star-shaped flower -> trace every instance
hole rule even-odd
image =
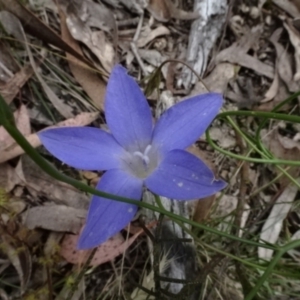
[[[85,170],[99,170],[106,171],[97,185],[96,189],[109,193],[137,200],[141,200],[143,185],[158,195],[179,200],[189,200],[206,197],[217,192],[227,186],[224,181],[215,179],[213,172],[199,159],[185,150],[201,136],[217,114],[223,102],[221,94],[209,93],[192,97],[173,106],[164,113],[153,127],[151,111],[144,95],[134,79],[130,77],[122,66],[117,65],[113,70],[109,79],[106,92],[105,107],[106,119],[110,132],[90,127],[69,127],[50,129],[39,133],[39,138],[48,151],[63,162],[75,168]],[[132,219],[136,213],[138,206],[111,200],[93,195],[90,205],[85,227],[79,239],[78,249],[87,249],[97,246],[102,243],[125,227]]]

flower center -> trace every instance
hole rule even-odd
[[[157,152],[155,148],[151,145],[147,145],[143,151],[133,151],[127,152],[127,154],[124,160],[124,167],[126,171],[130,173],[136,177],[144,179],[145,178],[149,176],[154,170],[157,166],[159,161],[159,157]]]

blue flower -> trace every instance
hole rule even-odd
[[[77,169],[106,171],[97,185],[96,189],[109,193],[137,200],[141,200],[143,185],[158,195],[179,200],[188,200],[207,197],[226,187],[225,181],[215,179],[213,172],[199,159],[185,150],[197,140],[205,131],[217,114],[223,102],[221,94],[209,93],[192,97],[175,105],[166,111],[153,127],[151,111],[144,95],[134,79],[130,77],[122,66],[117,65],[113,70],[109,79],[106,92],[105,107],[106,119],[110,132],[90,127],[70,127],[50,129],[39,133],[39,138],[47,150],[61,161]],[[136,213],[137,206],[130,204],[114,201],[93,195],[91,202],[85,227],[79,239],[78,249],[87,249],[97,246],[102,243],[125,227],[132,219]]]

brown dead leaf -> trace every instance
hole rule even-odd
[[[293,17],[295,18],[300,16],[300,1],[298,0],[272,0],[272,2],[285,11]]]
[[[26,65],[28,66],[25,66],[19,71],[13,75],[10,79],[5,82],[0,82],[0,92],[7,104],[10,104],[11,102],[16,96],[20,91],[20,90],[23,86],[31,77],[34,73],[33,69],[30,65]]]
[[[118,39],[117,26],[116,21],[114,15],[111,10],[101,3],[97,3],[93,1],[89,0],[87,0],[88,19],[86,21],[87,25],[90,27],[98,28],[102,30],[107,32],[112,33],[114,44],[115,45],[117,45]]]
[[[270,39],[274,46],[276,51],[276,57],[277,55],[276,62],[276,68],[279,75],[288,88],[290,92],[297,92],[299,89],[299,83],[296,83],[293,78],[292,67],[292,58],[290,54],[288,52],[278,41],[280,37],[283,30],[284,29],[280,28],[273,33]]]
[[[163,26],[159,26],[153,30],[149,27],[146,27],[144,31],[141,33],[139,38],[137,42],[137,46],[140,48],[141,48],[145,47],[148,43],[160,36],[168,35],[170,34],[170,30],[167,27]]]
[[[298,31],[296,30],[292,24],[291,20],[288,20],[284,25],[289,34],[290,40],[295,50],[295,54],[294,54],[296,65],[296,72],[294,75],[294,81],[296,81],[300,80],[300,35]]]
[[[260,99],[260,103],[265,103],[270,101],[277,95],[279,87],[279,76],[278,74],[276,65],[275,67],[276,71],[275,72],[273,81],[271,85],[265,94],[264,98],[261,101]]]
[[[64,205],[78,209],[87,210],[89,203],[89,196],[70,185],[56,180],[52,177],[44,172],[26,155],[23,155],[19,163],[16,168],[16,172],[19,177],[22,181],[22,185],[25,186],[34,199],[45,198],[59,205]]]
[[[50,232],[48,236],[47,240],[44,246],[44,256],[50,259],[55,255],[58,254],[60,248],[59,247],[60,242],[64,234],[60,232]]]
[[[99,114],[100,113],[94,112],[92,113],[83,113],[79,114],[73,118],[69,119],[66,120],[58,123],[57,126],[51,126],[47,128],[49,128],[67,126],[85,126],[96,120]],[[15,142],[14,144],[0,151],[0,163],[6,162],[7,161],[24,153],[23,149],[17,144]],[[31,146],[35,148],[41,145],[41,143],[36,133],[30,135],[24,136],[27,140],[31,145]]]
[[[0,189],[4,189],[7,193],[13,190],[14,187],[21,182],[19,177],[17,176],[15,171],[13,167],[6,163],[2,163],[1,165],[0,163]]]
[[[6,82],[12,78],[14,73],[16,73],[21,70],[18,64],[15,60],[9,48],[5,42],[4,41],[0,41],[0,61],[2,65],[0,69],[0,72],[1,84]]]
[[[114,64],[114,49],[110,42],[106,39],[105,34],[101,31],[92,31],[90,27],[86,23],[84,18],[78,14],[78,9],[73,5],[68,5],[65,10],[66,18],[66,23],[70,33],[74,39],[81,42],[87,46],[94,54],[107,72],[110,73]]]
[[[193,20],[199,18],[199,14],[196,12],[189,12],[179,9],[175,6],[171,0],[150,0],[148,4],[147,9],[152,15],[155,19],[161,22],[166,22],[173,18],[181,20]]]
[[[15,112],[14,113],[15,122],[16,126],[23,135],[29,135],[31,132],[30,120],[27,109],[25,105],[21,105],[19,109]],[[4,128],[3,126],[0,126],[0,152],[12,145],[15,141],[14,140]]]
[[[268,217],[261,230],[260,239],[271,244],[276,244],[282,229],[284,220],[285,220],[291,208],[296,196],[298,192],[298,188],[294,183],[290,183],[282,192],[276,200]],[[258,249],[258,258],[266,260],[271,260],[274,250],[260,247]]]
[[[229,82],[236,77],[237,73],[237,67],[231,63],[227,63],[223,62],[225,63],[220,63],[215,66],[215,67],[208,76],[204,78],[202,84],[202,81],[198,81],[192,91],[191,95],[195,95],[204,93],[208,93],[207,88],[211,91],[217,92],[222,94],[226,94],[227,88]],[[203,85],[204,82],[205,86]]]
[[[43,206],[33,207],[29,209],[24,213],[23,220],[23,224],[30,229],[40,228],[52,231],[61,232],[67,232],[78,233],[84,222],[87,214],[87,210],[70,207],[63,205],[51,205],[47,206]]]
[[[38,38],[44,42],[54,45],[60,49],[66,52],[71,54],[75,57],[80,61],[82,65],[86,65],[92,68],[92,64],[80,53],[77,52],[67,43],[49,27],[39,19],[31,12],[17,0],[12,0],[8,1],[4,0],[0,0],[0,8],[8,11],[16,16],[21,22],[24,27],[25,31]]]
[[[37,68],[37,65],[34,58],[28,43],[27,38],[24,31],[21,23],[17,17],[11,13],[6,11],[0,11],[0,20],[2,24],[6,31],[13,35],[16,39],[23,42],[27,51],[28,56],[35,75],[38,79],[42,86],[44,91],[49,99],[60,114],[66,118],[69,118],[73,116],[72,109],[69,105],[67,105],[55,94],[51,88],[43,78]]]
[[[274,78],[274,69],[273,67],[262,62],[256,58],[248,54],[247,53],[252,46],[257,42],[262,32],[262,26],[253,27],[252,30],[245,34],[241,39],[234,43],[229,47],[223,50],[216,56],[215,61],[216,64],[220,62],[228,62],[242,66],[251,69],[260,74],[272,79]]]
[[[123,236],[119,233],[112,237],[104,243],[99,246],[98,247],[91,261],[90,266],[97,266],[112,260],[121,254],[124,253],[143,231],[142,229],[135,234],[127,240],[124,240]],[[92,250],[83,250],[79,251],[76,247],[79,236],[77,235],[71,235],[69,234],[65,236],[61,246],[61,256],[65,258],[69,262],[73,264],[84,264],[88,258]]]
[[[67,60],[68,58],[70,68],[72,73],[77,81],[82,87],[87,94],[91,99],[93,103],[99,110],[104,111],[104,98],[106,86],[103,80],[93,71],[84,67],[77,58],[66,52]],[[66,19],[65,15],[60,8],[59,12],[61,24],[61,32],[62,36],[75,51],[82,54],[81,48],[76,40],[70,34],[66,24]]]

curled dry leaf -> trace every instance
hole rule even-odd
[[[120,233],[112,237],[104,243],[99,246],[96,251],[90,264],[92,266],[97,266],[112,260],[121,254],[124,253],[143,231],[144,230],[140,230],[126,241]],[[92,250],[83,250],[79,251],[76,247],[79,235],[71,235],[69,234],[64,237],[61,247],[61,251],[60,254],[69,262],[73,264],[84,264],[88,258]]]
[[[94,105],[100,110],[104,111],[104,97],[106,86],[103,80],[91,69],[89,69],[81,63],[81,61],[70,54],[66,53],[69,64],[70,69],[73,75],[77,81],[82,87],[87,94],[91,99]],[[60,8],[59,12],[61,24],[61,32],[62,36],[67,43],[78,53],[82,54],[82,51],[78,43],[71,35],[67,27],[66,22],[66,18],[64,13]]]
[[[288,88],[290,92],[295,92],[299,90],[299,83],[296,83],[293,78],[292,64],[292,58],[290,54],[288,52],[278,41],[280,37],[283,30],[284,29],[280,28],[275,31],[274,32],[271,37],[270,40],[274,46],[276,51],[276,69],[280,77],[286,85]]]
[[[289,34],[290,40],[295,50],[295,54],[294,54],[296,65],[296,72],[294,75],[294,80],[296,81],[300,80],[300,33],[295,29],[290,20],[288,20],[284,25]]]
[[[275,70],[276,68],[272,84],[271,85],[265,94],[264,98],[259,102],[262,103],[263,103],[271,101],[277,94],[278,93],[279,85],[279,76],[277,70],[277,65],[276,63]]]
[[[298,191],[298,187],[293,184],[289,184],[284,190],[275,202],[270,214],[265,222],[260,235],[260,239],[264,242],[264,241],[272,244],[276,243],[279,237],[282,228],[283,222],[291,208],[293,202]],[[269,260],[271,259],[273,254],[273,250],[260,247],[258,249],[258,255],[260,259]]]
[[[166,27],[164,26],[160,26],[151,31],[150,27],[147,27],[144,32],[141,33],[140,37],[137,42],[138,47],[142,48],[144,47],[150,42],[156,38],[160,36],[168,35],[170,34],[170,30]]]
[[[109,73],[111,72],[114,62],[114,51],[113,47],[110,42],[106,39],[105,34],[101,31],[93,31],[76,15],[72,12],[66,16],[66,23],[69,30],[73,38],[81,42],[87,46],[96,56],[106,71]]]
[[[58,123],[57,126],[52,126],[54,127],[65,126],[85,126],[96,120],[99,114],[100,113],[94,112],[92,113],[82,113],[72,118]],[[24,151],[18,144],[14,143],[14,144],[0,151],[0,163],[6,162],[6,161],[11,159],[24,153]],[[37,135],[37,134],[26,135],[25,137],[32,147],[37,147],[41,145],[41,143]],[[47,127],[50,128],[52,127]]]

